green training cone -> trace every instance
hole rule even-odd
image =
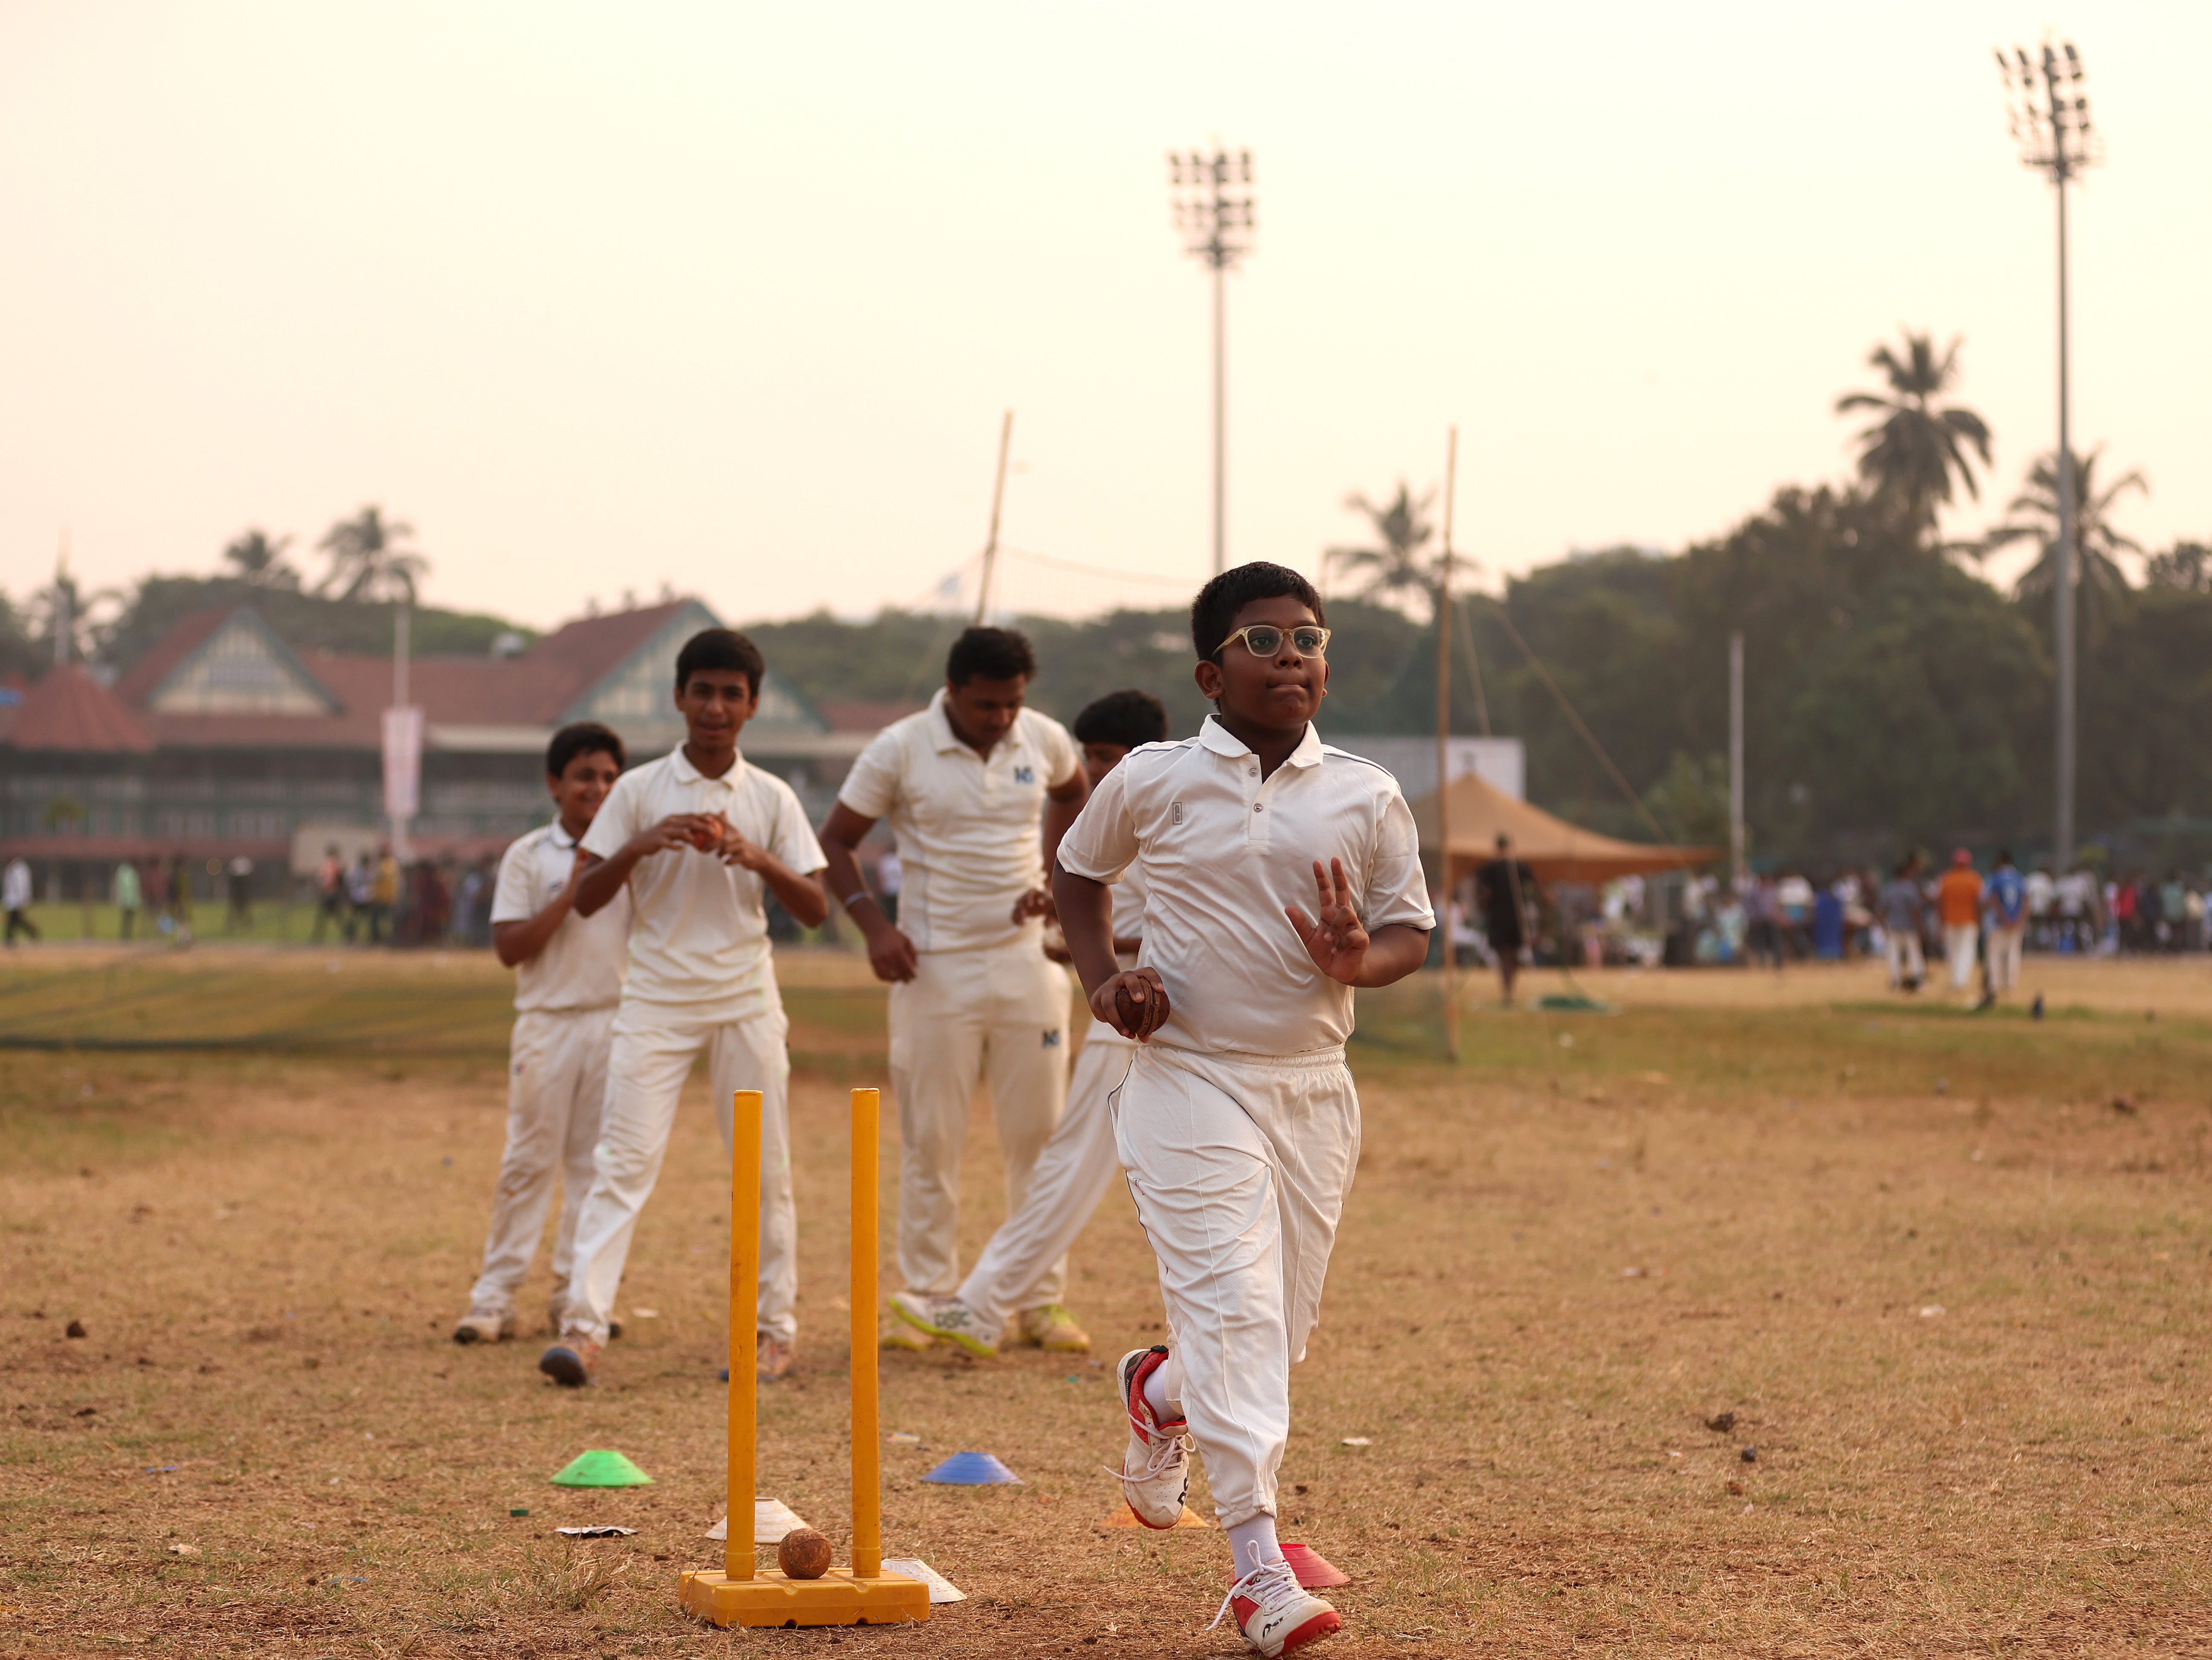
[[[653,1480],[621,1452],[610,1450],[594,1450],[583,1452],[550,1479],[551,1484],[585,1487],[615,1487],[651,1485]]]

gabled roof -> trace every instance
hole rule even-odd
[[[249,605],[207,610],[188,617],[170,631],[116,686],[125,702],[149,713],[210,715],[234,714],[337,714],[341,702],[254,608]]]
[[[79,664],[58,664],[29,690],[15,712],[9,737],[16,749],[94,753],[146,752],[154,747],[154,741],[126,708]]]

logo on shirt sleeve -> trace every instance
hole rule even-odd
[[[1063,1033],[1060,1029],[1049,1029],[1044,1031],[1042,1035],[1042,1047],[1045,1049],[1059,1048],[1062,1043]]]

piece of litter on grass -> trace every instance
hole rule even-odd
[[[526,1517],[529,1516],[530,1512],[526,1507],[510,1507],[508,1512],[509,1517]]]
[[[640,1319],[653,1319],[659,1317],[659,1311],[655,1309],[638,1307],[631,1309],[630,1312],[633,1317]]]
[[[1647,1271],[1640,1266],[1632,1266],[1623,1270],[1621,1277],[1630,1279],[1645,1277]]]
[[[1347,1437],[1342,1438],[1340,1444],[1352,1447],[1361,1446],[1368,1446],[1373,1444],[1371,1438],[1367,1437]]]
[[[1918,1311],[1920,1318],[1934,1318],[1942,1316],[1946,1311],[1942,1305],[1937,1304],[1923,1305]]]
[[[1680,1459],[1684,1456],[1680,1451],[1671,1450],[1667,1455],[1671,1458]]]
[[[166,1466],[155,1467],[145,1467],[143,1473],[156,1475],[178,1471],[181,1468],[174,1464]]]
[[[919,1444],[921,1438],[916,1434],[902,1432],[894,1432],[887,1438],[890,1443],[900,1444]]]
[[[831,1299],[831,1306],[839,1311],[850,1312],[850,1305],[847,1299],[842,1297],[837,1297]]]
[[[884,1570],[921,1581],[928,1586],[930,1602],[933,1604],[947,1603],[965,1600],[967,1596],[921,1559],[888,1558],[882,1561]]]
[[[1740,1456],[1741,1461],[1747,1463],[1756,1462],[1758,1456],[1755,1445],[1746,1445],[1741,1449]]]
[[[172,1544],[168,1548],[169,1554],[180,1557],[196,1556],[201,1554],[199,1548],[191,1544],[179,1542]]]
[[[328,1485],[335,1486],[339,1485],[341,1481],[341,1478],[334,1476],[329,1479]]]
[[[563,1536],[580,1539],[592,1539],[634,1536],[637,1529],[610,1525],[559,1527],[554,1531]]]

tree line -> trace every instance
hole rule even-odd
[[[1941,538],[1941,510],[1983,488],[1991,435],[1979,415],[1955,401],[1960,346],[1913,333],[1871,354],[1882,385],[1839,398],[1838,413],[1866,418],[1852,477],[1787,487],[1723,534],[1672,554],[1626,548],[1573,555],[1454,604],[1453,729],[1522,737],[1532,800],[1601,830],[1648,836],[1645,811],[1685,842],[1726,841],[1727,639],[1746,636],[1747,812],[1754,856],[1810,865],[1885,859],[1908,848],[2008,842],[2028,854],[2050,834],[2055,681],[2051,636],[2059,492],[2055,456],[2039,457],[1994,531],[1968,544]],[[2080,824],[2123,860],[2156,864],[2212,858],[2212,550],[2187,540],[2153,553],[2125,536],[2115,512],[2148,484],[2088,451],[2075,465],[2080,617]],[[220,578],[149,577],[82,623],[87,654],[124,667],[189,611],[250,597],[296,646],[388,649],[391,598],[412,598],[427,566],[404,524],[368,508],[322,538],[326,569],[312,586],[288,561],[289,541],[250,530],[227,548]],[[1322,550],[1334,642],[1327,731],[1421,734],[1434,730],[1437,538],[1429,500],[1401,484],[1389,500],[1350,499],[1373,533],[1361,544]],[[890,609],[860,623],[820,614],[749,627],[779,674],[808,697],[913,705],[927,699],[961,619]],[[1163,696],[1179,730],[1193,730],[1206,712],[1191,683],[1186,617],[1180,609],[1142,609],[1081,620],[1023,617],[1044,666],[1035,701],[1064,718],[1106,690],[1136,684]],[[0,669],[33,672],[51,654],[46,593],[18,609],[0,598]],[[416,650],[477,654],[516,626],[494,617],[418,611]],[[2008,591],[1984,575],[1990,554],[2025,543],[2036,556]],[[1632,805],[1577,729],[1570,708],[1632,787]]]

